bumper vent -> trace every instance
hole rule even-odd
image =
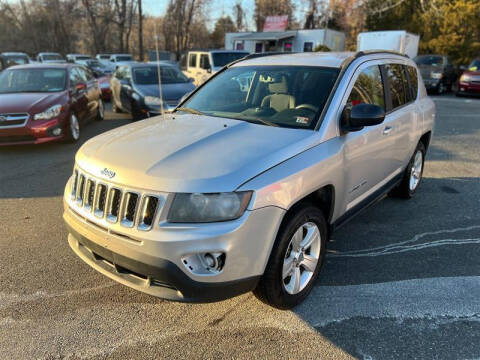
[[[116,186],[111,186],[86,174],[75,168],[73,175],[71,194],[71,198],[79,214],[83,211],[89,213],[93,212],[96,217],[100,219],[105,219],[110,223],[114,224],[119,223],[121,226],[130,228],[137,227],[138,230],[147,231],[152,228],[160,207],[164,203],[162,195],[143,194],[133,191],[126,191]]]

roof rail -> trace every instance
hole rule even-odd
[[[355,54],[354,58],[358,58],[364,56],[374,54],[387,54],[396,55],[408,58],[410,57],[407,54],[403,54],[399,52],[388,50],[366,50],[364,51],[359,51]]]

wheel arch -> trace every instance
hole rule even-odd
[[[427,152],[431,139],[432,132],[430,131],[429,131],[422,135],[419,141],[423,143],[424,147]]]

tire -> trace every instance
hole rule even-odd
[[[103,100],[100,98],[98,101],[97,115],[96,118],[97,121],[103,121],[104,119],[104,115],[105,109]]]
[[[290,309],[304,300],[312,289],[322,266],[325,253],[325,246],[327,235],[327,224],[323,214],[319,208],[309,204],[296,209],[284,219],[278,233],[264,273],[254,293],[262,301],[274,307],[281,309]],[[307,237],[312,241],[309,246]],[[286,274],[291,274],[284,277],[284,268]],[[307,268],[306,263],[313,267]],[[301,246],[305,241],[307,246]],[[299,248],[295,243],[301,243]],[[311,262],[316,258],[317,262]],[[295,283],[295,279],[300,280]]]
[[[115,113],[120,113],[122,112],[120,108],[118,107],[114,98],[112,96],[112,111]]]
[[[402,181],[398,187],[393,190],[391,194],[396,197],[407,199],[412,198],[420,185],[423,173],[425,157],[426,152],[425,147],[422,142],[419,142],[412,157],[409,162],[405,171]],[[416,175],[412,172],[415,170]],[[419,155],[421,158],[419,159]]]
[[[73,143],[77,142],[80,138],[80,124],[76,115],[72,114],[71,113],[70,118],[68,124],[68,130],[66,138],[66,142]]]
[[[437,86],[436,90],[436,94],[438,95],[442,95],[445,91],[445,86],[441,80]]]
[[[143,120],[146,118],[145,114],[142,114],[142,113],[138,108],[134,102],[132,102],[131,107],[132,111],[131,113],[133,121],[138,121]]]

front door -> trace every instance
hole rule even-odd
[[[392,138],[390,121],[387,119],[380,125],[365,127],[359,131],[352,131],[342,135],[344,146],[344,162],[345,192],[344,196],[345,202],[345,211],[348,211],[367,199],[396,176],[392,172]],[[349,109],[356,105],[364,103],[377,105],[385,109],[385,94],[380,66],[372,62],[361,65],[353,78],[346,96],[345,106]]]

